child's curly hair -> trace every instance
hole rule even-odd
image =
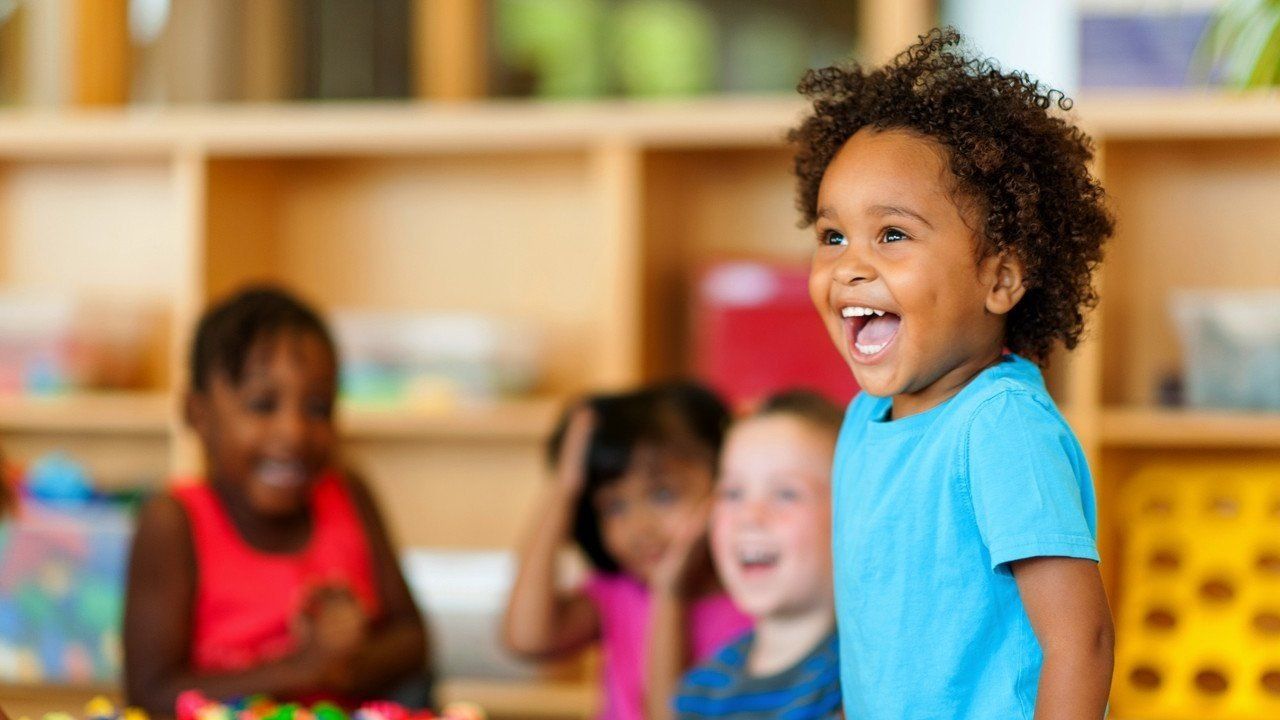
[[[1084,312],[1098,303],[1091,275],[1102,259],[1102,245],[1115,226],[1102,187],[1087,169],[1094,152],[1090,138],[1050,109],[1069,110],[1072,102],[1059,91],[1045,87],[1019,72],[1004,73],[989,60],[968,58],[960,52],[961,36],[952,28],[932,30],[886,66],[869,71],[855,65],[809,70],[797,89],[812,102],[813,113],[787,136],[797,147],[794,166],[798,181],[797,204],[806,226],[816,221],[818,192],[826,168],[846,141],[862,127],[910,130],[937,141],[948,150],[950,170],[957,180],[956,195],[974,203],[980,257],[1010,251],[1025,265],[1026,294],[1007,318],[1005,345],[1014,352],[1043,363],[1058,339],[1069,349],[1077,345],[1083,329]]]

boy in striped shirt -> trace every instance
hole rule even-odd
[[[706,718],[810,720],[840,716],[841,699],[831,566],[830,505],[830,475],[834,447],[842,419],[840,410],[821,397],[793,391],[770,399],[753,415],[738,423],[726,437],[711,524],[712,555],[723,583],[736,605],[755,620],[755,629],[722,650],[712,660],[694,668],[682,680],[673,704],[679,720],[701,720]]]

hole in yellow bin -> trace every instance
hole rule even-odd
[[[1280,552],[1272,550],[1265,550],[1260,552],[1255,563],[1256,569],[1261,573],[1272,576],[1280,576]]]
[[[1280,613],[1268,610],[1264,610],[1256,613],[1253,618],[1252,625],[1257,632],[1267,635],[1280,635]]]
[[[1223,578],[1209,578],[1200,586],[1200,594],[1203,599],[1208,602],[1221,604],[1230,602],[1235,597],[1236,593],[1234,584],[1228,580]]]
[[[1229,681],[1226,675],[1222,671],[1211,668],[1201,669],[1195,676],[1194,683],[1196,688],[1201,692],[1208,695],[1220,695],[1225,693],[1229,688]]]
[[[1152,609],[1144,616],[1144,625],[1150,629],[1160,631],[1168,631],[1174,629],[1177,624],[1177,616],[1169,609],[1162,607],[1157,607]]]
[[[1138,690],[1150,692],[1159,689],[1163,682],[1163,678],[1160,672],[1156,669],[1147,665],[1139,665],[1132,670],[1129,676],[1129,680],[1132,686]]]
[[[1157,517],[1167,517],[1172,515],[1174,507],[1173,503],[1169,498],[1156,496],[1147,500],[1143,507],[1143,513],[1150,516]]]
[[[1272,668],[1270,669],[1265,669],[1260,677],[1260,684],[1264,692],[1270,695],[1276,696],[1280,696],[1280,668]]]
[[[1162,572],[1173,572],[1179,569],[1181,565],[1181,555],[1176,551],[1169,548],[1158,548],[1152,552],[1149,560],[1149,564],[1152,570]]]
[[[1219,518],[1228,519],[1238,517],[1240,513],[1240,503],[1236,498],[1223,495],[1210,497],[1207,507],[1208,513]]]

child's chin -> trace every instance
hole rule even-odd
[[[276,518],[285,518],[293,516],[302,511],[304,505],[302,493],[297,491],[287,491],[263,489],[255,492],[251,500],[254,511],[265,517]]]

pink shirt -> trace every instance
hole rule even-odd
[[[603,677],[605,702],[601,720],[644,720],[644,675],[651,615],[651,600],[649,591],[643,584],[626,575],[596,573],[589,578],[583,589],[600,614],[603,652]],[[686,626],[696,664],[706,660],[718,650],[751,628],[751,620],[737,609],[726,595],[720,594],[697,600],[689,610]]]

